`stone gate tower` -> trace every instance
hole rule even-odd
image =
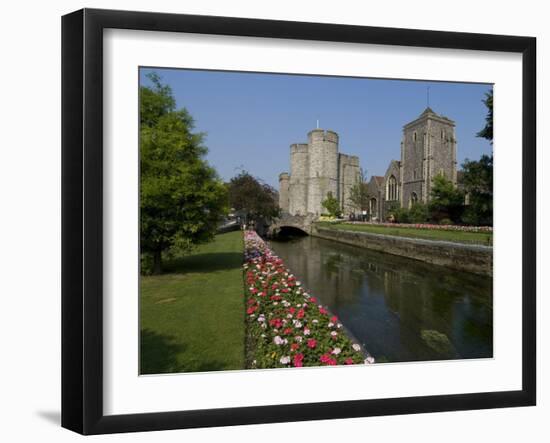
[[[308,142],[290,145],[290,174],[282,173],[279,177],[279,205],[282,211],[295,215],[303,215],[312,214],[317,216],[327,211],[322,206],[322,201],[326,199],[329,192],[339,201],[342,212],[347,215],[354,210],[349,200],[350,190],[359,180],[359,157],[339,153],[339,138],[337,133],[333,131],[320,129],[314,129],[308,133]]]
[[[455,132],[455,122],[443,116],[437,114],[429,107],[417,118],[403,127],[403,136],[401,144],[401,192],[400,199],[401,207],[408,207],[416,201],[427,203],[429,199],[433,178],[438,174],[444,176],[456,185],[457,180],[456,157],[457,142]]]

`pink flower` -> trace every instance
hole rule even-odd
[[[344,362],[347,365],[353,365],[354,363],[352,358],[350,357],[348,358],[346,358]]]
[[[307,346],[312,349],[314,349],[316,347],[317,343],[318,342],[314,339],[308,339],[307,342]]]
[[[303,362],[304,356],[302,353],[296,353],[293,359],[294,366],[297,367],[301,367],[303,366]]]

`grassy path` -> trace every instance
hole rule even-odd
[[[475,244],[490,246],[492,245],[492,232],[475,232],[453,231],[440,230],[403,227],[394,227],[370,225],[365,225],[342,223],[326,223],[320,222],[318,226],[325,228],[354,231],[368,232],[377,234],[392,235],[405,237],[456,242],[460,243]]]
[[[187,257],[166,264],[167,273],[163,275],[142,277],[140,283],[141,373],[146,374],[240,369],[244,368],[244,305],[242,269],[243,251],[242,231],[217,235],[214,241],[200,247]]]

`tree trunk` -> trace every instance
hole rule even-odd
[[[159,249],[158,251],[154,251],[153,256],[153,275],[157,275],[161,274],[162,270],[162,253]]]

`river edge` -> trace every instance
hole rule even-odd
[[[475,245],[463,244],[445,241],[420,239],[348,230],[338,230],[312,225],[309,232],[311,236],[334,241],[362,248],[374,250],[453,269],[493,277],[493,250],[492,246]]]

